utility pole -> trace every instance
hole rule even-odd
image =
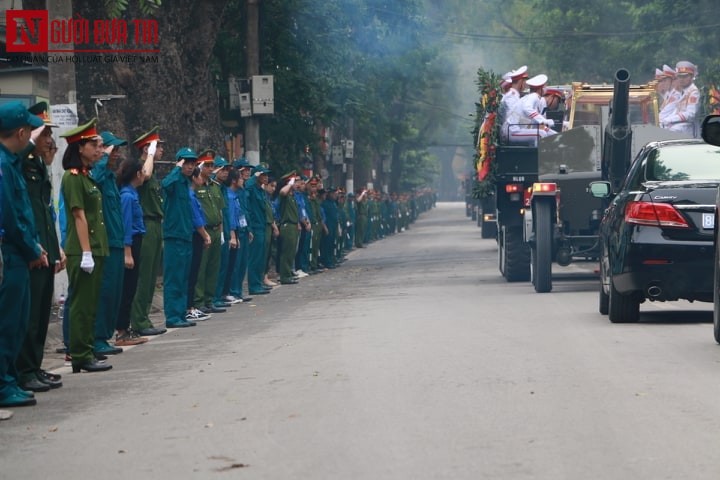
[[[350,193],[355,191],[354,186],[354,170],[353,166],[354,158],[348,158],[342,160],[346,161],[346,191]],[[349,140],[354,140],[354,120],[350,117],[347,122],[348,134]],[[344,157],[344,151],[343,154]]]
[[[248,79],[252,79],[252,77],[259,74],[259,4],[260,0],[247,0],[246,5],[247,12],[246,61],[246,72]],[[258,116],[253,115],[245,118],[245,155],[248,162],[252,165],[256,165],[260,163],[260,143],[259,120]]]

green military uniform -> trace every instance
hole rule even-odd
[[[310,267],[311,271],[318,270],[319,268],[320,243],[322,235],[322,223],[321,202],[317,195],[309,199],[309,207],[312,217],[312,231],[311,244]]]
[[[355,242],[355,246],[358,248],[362,248],[365,241],[365,238],[368,221],[368,208],[367,199],[365,198],[356,202],[356,219]]]
[[[292,188],[287,195],[280,195],[280,226],[281,250],[279,256],[279,273],[281,283],[294,283],[293,267],[298,246],[299,231],[298,228],[299,217],[298,206],[293,193]]]
[[[68,276],[72,291],[70,298],[70,328],[69,351],[74,366],[93,362],[94,326],[103,270],[104,262],[109,253],[109,248],[102,207],[102,193],[86,169],[72,169],[65,172],[62,181],[62,189],[68,221],[65,251],[67,256]],[[87,222],[91,251],[95,266],[91,273],[84,272],[80,267],[83,252],[79,241],[76,223],[72,213],[74,209],[84,210]]]
[[[194,304],[196,308],[212,307],[216,291],[218,276],[220,268],[221,252],[221,235],[223,227],[223,216],[222,211],[225,206],[225,200],[219,184],[211,180],[204,186],[196,190],[196,195],[201,206],[207,222],[206,229],[211,239],[211,245],[203,251],[195,294]]]
[[[20,354],[17,359],[17,367],[20,383],[24,384],[35,379],[42,366],[44,351],[53,299],[54,282],[56,262],[60,261],[59,244],[55,226],[55,218],[52,203],[52,185],[47,167],[41,158],[31,155],[22,161],[22,171],[27,187],[39,242],[47,252],[49,266],[30,270],[30,312],[27,332]]]
[[[153,328],[149,315],[156,287],[157,277],[160,272],[163,249],[162,235],[163,203],[160,184],[154,173],[146,182],[137,189],[140,199],[146,231],[142,243],[140,255],[140,268],[137,289],[131,309],[131,325],[134,331]]]

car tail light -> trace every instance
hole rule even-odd
[[[534,193],[552,193],[556,192],[557,188],[557,183],[534,183],[532,189]]]
[[[505,188],[506,193],[516,193],[521,191],[523,187],[522,184],[507,184],[506,183]]]
[[[627,223],[650,226],[677,228],[689,228],[689,225],[685,219],[672,205],[663,203],[641,202],[629,202],[625,211],[625,220]]]

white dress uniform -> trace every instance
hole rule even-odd
[[[510,144],[536,145],[538,137],[543,138],[557,133],[547,127],[554,127],[554,121],[546,118],[541,114],[546,107],[546,103],[544,99],[540,94],[547,81],[547,76],[543,74],[530,78],[527,83],[534,91],[521,98],[513,113],[511,116],[514,121],[508,126]]]
[[[676,132],[683,132],[694,136],[695,132],[695,121],[698,111],[700,96],[700,92],[693,82],[676,92],[672,107],[667,110],[663,116],[662,112],[660,119],[663,127]],[[676,72],[678,75],[687,74],[695,76],[697,72],[696,66],[689,62],[681,61],[676,66]]]

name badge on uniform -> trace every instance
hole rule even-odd
[[[238,224],[240,228],[244,228],[248,226],[246,219],[244,215],[241,215],[239,218]]]

